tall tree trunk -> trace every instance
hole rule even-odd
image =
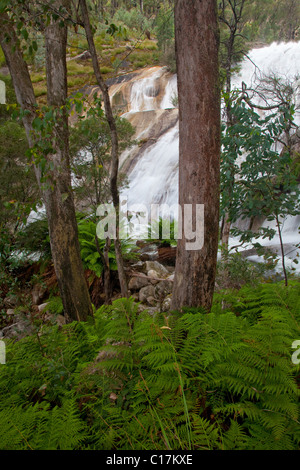
[[[85,281],[78,240],[77,225],[71,187],[68,150],[68,123],[66,111],[61,110],[57,121],[53,127],[52,144],[55,152],[47,157],[48,163],[52,162],[53,168],[49,173],[52,188],[45,189],[41,182],[41,172],[38,166],[34,167],[46,208],[48,221],[52,256],[66,317],[70,320],[85,320],[93,313],[87,285]],[[13,25],[6,14],[1,14],[0,19],[1,28],[0,37],[1,43],[12,78],[17,99],[22,109],[28,112],[23,119],[29,143],[31,147],[35,145],[32,130],[32,123],[36,115],[37,105],[27,65],[19,48]],[[46,52],[47,72],[48,104],[59,109],[64,107],[67,92],[66,69],[66,27],[59,26],[59,21],[53,22],[46,29]],[[7,37],[11,38],[9,42],[5,41]]]
[[[220,126],[220,100],[218,59],[219,37],[216,0],[203,1],[199,0],[187,1],[177,0],[175,4],[175,30],[179,108],[179,203],[185,219],[184,204],[204,204],[204,242],[201,249],[188,250],[186,244],[189,240],[183,223],[182,237],[178,242],[177,255],[172,304],[172,309],[180,309],[184,306],[202,306],[209,311],[211,307],[215,281],[219,228]]]
[[[60,26],[60,20],[53,21],[47,28],[45,33],[46,43],[47,100],[49,105],[62,110],[55,125],[53,144],[56,152],[51,159],[54,164],[53,176],[55,183],[54,189],[46,191],[44,198],[48,216],[49,230],[54,264],[63,301],[68,315],[71,319],[86,320],[88,315],[92,315],[92,308],[83,270],[78,239],[78,232],[71,183],[69,159],[69,144],[68,117],[64,105],[66,104],[67,90],[66,48],[67,40],[67,26]]]
[[[91,55],[95,76],[102,93],[106,118],[109,125],[112,145],[111,156],[110,186],[113,203],[116,214],[117,227],[116,228],[116,238],[114,241],[115,250],[121,293],[123,297],[129,297],[128,288],[119,236],[119,210],[120,202],[119,198],[118,181],[119,155],[118,135],[115,120],[113,114],[109,96],[108,88],[102,76],[99,65],[90,22],[86,1],[84,0],[79,0],[82,16],[83,24],[85,29]]]

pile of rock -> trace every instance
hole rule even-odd
[[[170,309],[171,295],[173,287],[174,273],[174,266],[165,266],[156,261],[147,261],[143,262],[142,261],[131,267],[137,269],[131,272],[131,275],[128,286],[133,298],[142,303],[140,304],[145,308],[152,307],[157,311],[167,311]]]
[[[57,324],[61,325],[66,323],[65,316],[53,314],[47,311],[48,302],[45,301],[49,294],[47,289],[38,284],[34,286],[31,292],[31,304],[30,308],[19,306],[17,297],[9,295],[2,301],[6,311],[5,320],[6,325],[0,331],[0,337],[8,338],[10,339],[19,340],[37,331],[38,323],[35,324],[34,318],[38,317],[43,324]]]
[[[156,248],[152,250],[148,246],[144,253],[145,260],[141,259],[136,263],[130,266],[128,274],[128,286],[131,295],[136,301],[140,303],[140,311],[146,310],[151,314],[158,312],[166,312],[170,309],[175,267],[164,265],[153,259],[157,254]],[[50,313],[47,308],[48,304],[47,299],[49,295],[47,289],[37,284],[31,292],[31,306],[27,309],[18,305],[17,300],[14,296],[8,296],[4,299],[3,303],[6,313],[5,325],[0,332],[0,337],[4,337],[18,340],[35,332],[37,325],[34,320],[38,318],[39,320],[38,324],[56,324],[62,325],[66,323],[65,316]]]

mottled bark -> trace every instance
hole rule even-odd
[[[52,253],[56,273],[65,310],[68,316],[74,320],[86,320],[88,315],[92,315],[92,308],[89,296],[87,284],[85,280],[80,251],[76,217],[71,185],[69,158],[69,145],[68,116],[64,107],[67,96],[67,76],[66,59],[67,27],[59,24],[60,20],[56,21],[52,20],[52,24],[47,27],[45,32],[46,46],[47,101],[49,105],[61,110],[54,128],[52,144],[56,153],[50,156],[54,166],[51,176],[55,183],[53,189],[45,191],[44,198],[47,212]]]
[[[120,202],[119,198],[118,181],[119,157],[119,152],[118,137],[116,125],[112,110],[107,86],[102,76],[99,65],[95,46],[88,13],[87,5],[85,0],[79,0],[82,15],[83,25],[85,30],[90,52],[92,57],[92,61],[95,75],[98,84],[101,90],[104,103],[105,114],[109,125],[110,131],[112,148],[111,153],[110,186],[113,204],[116,212],[116,219],[117,223],[116,232],[116,238],[114,241],[115,250],[121,293],[123,297],[129,297],[128,288],[122,253],[120,240],[119,237],[119,210]]]
[[[77,230],[77,225],[71,187],[68,150],[68,124],[66,112],[63,108],[53,129],[52,144],[55,152],[46,158],[53,163],[53,168],[45,185],[41,185],[41,172],[38,166],[34,167],[45,205],[48,221],[52,256],[66,317],[71,320],[86,320],[88,315],[92,315],[92,308],[81,261]],[[4,13],[0,17],[1,29],[0,38],[12,79],[18,102],[23,110],[29,111],[24,118],[24,123],[29,143],[32,148],[36,143],[32,131],[32,123],[36,115],[37,106],[27,65],[19,48],[13,25]],[[66,67],[65,61],[67,28],[59,26],[57,21],[46,28],[46,53],[47,71],[48,105],[60,108],[64,106],[67,94]],[[9,43],[4,40],[7,36],[11,37]]]
[[[204,243],[202,248],[197,250],[187,250],[186,232],[183,225],[182,239],[178,240],[177,257],[173,292],[172,309],[180,309],[184,306],[204,307],[208,311],[211,307],[215,281],[219,228],[219,192],[220,138],[220,101],[218,56],[219,40],[216,0],[203,1],[199,0],[187,1],[177,0],[175,4],[175,29],[179,109],[179,203],[183,211],[185,204],[204,204]]]

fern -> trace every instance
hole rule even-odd
[[[133,299],[119,299],[110,306],[103,306],[96,312],[93,323],[71,323],[62,327],[52,326],[44,327],[36,334],[16,342],[7,341],[7,365],[0,365],[0,443],[2,449],[137,449],[193,449],[197,450],[236,449],[298,449],[300,440],[299,413],[299,367],[291,362],[291,343],[299,337],[299,283],[293,281],[287,290],[280,285],[262,285],[250,289],[245,285],[240,291],[219,293],[212,312],[206,315],[200,310],[185,309],[185,313],[159,314],[151,316],[146,312],[140,313]]]

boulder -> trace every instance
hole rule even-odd
[[[147,298],[146,301],[148,305],[153,306],[151,307],[157,306],[157,300],[152,296],[151,296]]]
[[[49,302],[45,302],[47,303],[43,303],[38,306],[38,309],[40,313],[45,313],[46,311],[47,306]]]
[[[13,309],[7,309],[6,314],[6,315],[11,316],[13,316],[15,314],[15,310]]]
[[[47,289],[37,284],[36,284],[31,292],[32,301],[34,305],[38,305],[42,304],[42,303],[45,298],[46,292],[47,294]]]
[[[4,298],[3,303],[5,307],[9,309],[10,308],[16,307],[17,305],[18,300],[16,296],[14,295],[8,295],[8,296]]]
[[[147,299],[150,297],[155,297],[155,289],[153,285],[149,285],[142,288],[139,292],[139,301],[143,303],[147,302]]]
[[[152,269],[150,269],[147,274],[151,279],[158,278],[159,276],[158,272]]]
[[[153,284],[157,284],[159,282],[158,278],[159,280],[159,274],[154,270],[149,270],[147,274],[149,279],[151,279],[151,283]]]
[[[86,60],[91,59],[91,55],[90,51],[87,50],[78,55],[73,58],[73,60]]]
[[[166,312],[170,310],[171,308],[171,303],[172,299],[171,295],[168,295],[164,300],[162,304],[162,309],[161,307],[162,312]]]
[[[133,276],[129,281],[128,286],[129,290],[133,291],[137,291],[146,286],[149,285],[149,280],[147,277],[141,276]]]
[[[31,325],[29,320],[25,318],[25,319],[18,321],[18,322],[6,327],[2,329],[2,333],[3,337],[13,339],[19,340],[33,333],[33,326]]]
[[[146,269],[146,272],[149,273],[149,271],[155,271],[158,275],[159,278],[166,278],[170,274],[168,270],[163,265],[156,261],[146,261],[145,265]]]
[[[160,281],[155,287],[155,293],[156,297],[160,299],[172,293],[173,286],[173,282],[172,282],[168,280],[163,280],[165,281]]]
[[[66,319],[63,315],[57,314],[51,314],[47,313],[43,319],[43,320],[45,323],[49,323],[53,325],[56,324],[60,326],[65,325],[66,323]]]

